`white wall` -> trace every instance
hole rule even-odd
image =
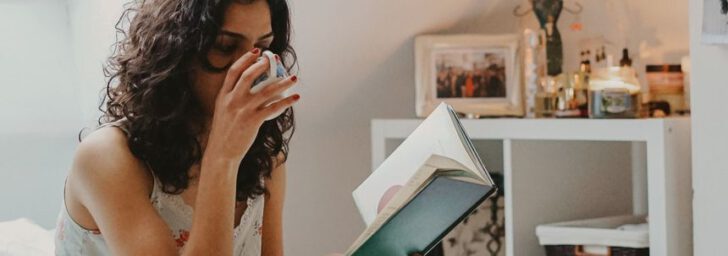
[[[78,79],[78,85],[81,89],[81,102],[84,125],[89,126],[95,125],[101,113],[98,109],[100,103],[105,92],[106,79],[103,75],[103,66],[113,50],[112,45],[116,40],[116,32],[114,27],[122,12],[124,0],[106,0],[102,1],[84,0],[67,0],[70,20],[70,28],[72,37],[71,44],[74,54],[74,62],[76,66],[75,74]]]
[[[63,178],[71,161],[71,156],[80,122],[79,88],[75,86],[75,80],[65,2],[58,0],[0,1],[0,191],[0,222],[25,216],[48,228],[52,227],[61,205]]]
[[[693,179],[694,199],[693,206],[694,244],[694,255],[715,255],[724,254],[728,249],[725,232],[728,228],[728,198],[728,189],[725,185],[728,178],[728,135],[728,121],[725,117],[726,105],[726,95],[728,95],[728,82],[725,78],[728,69],[728,46],[705,45],[700,42],[703,10],[703,1],[690,1],[690,47],[692,62],[692,103]]]
[[[67,130],[76,129],[80,107],[77,103],[79,90],[73,86],[73,63],[69,45],[70,40],[67,15],[64,0],[32,0],[30,1],[0,1],[0,67],[0,89],[0,119],[3,125],[0,126],[0,132],[6,133],[22,131],[26,133]]]

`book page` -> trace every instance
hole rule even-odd
[[[358,187],[354,190],[352,194],[359,211],[365,223],[370,226],[376,217],[379,203],[389,188],[396,186],[403,186],[415,173],[423,162],[433,154],[441,155],[452,159],[462,164],[471,170],[478,172],[482,167],[475,163],[473,158],[463,143],[463,138],[454,121],[448,105],[443,103],[433,111],[377,169]],[[488,178],[487,182],[492,182]]]
[[[460,121],[456,114],[452,108],[448,108],[451,118],[453,121],[453,127],[458,134],[464,151],[468,153],[471,161],[467,161],[463,163],[469,164],[473,164],[467,166],[469,171],[473,171],[475,175],[477,175],[484,181],[490,184],[494,184],[494,183],[487,171],[480,157]]]

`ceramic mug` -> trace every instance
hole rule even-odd
[[[280,60],[280,58],[277,58],[275,54],[269,51],[264,51],[259,58],[259,60],[262,58],[268,58],[269,62],[269,66],[267,72],[262,75],[255,80],[251,88],[251,93],[256,93],[262,90],[262,89],[285,79],[289,76],[284,65]],[[265,107],[277,101],[289,96],[289,90],[287,90],[274,97],[268,101],[264,103]],[[266,120],[271,120],[277,117],[283,113],[286,109],[283,109],[266,118]]]

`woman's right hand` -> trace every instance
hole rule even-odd
[[[230,66],[222,87],[217,95],[214,112],[203,159],[214,160],[209,158],[213,157],[217,160],[240,162],[255,140],[259,129],[268,116],[293,105],[300,97],[297,93],[266,106],[265,103],[294,85],[297,81],[297,77],[293,76],[268,86],[255,94],[250,92],[253,81],[267,71],[269,64],[268,58],[261,58],[256,61],[260,55],[260,49],[256,48],[245,54]]]

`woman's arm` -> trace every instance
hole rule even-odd
[[[197,242],[189,247],[197,252],[196,255],[232,255],[233,251],[232,243],[238,166],[254,141],[262,124],[266,118],[293,105],[299,98],[297,93],[268,105],[266,104],[296,83],[295,75],[254,93],[250,91],[254,80],[270,67],[268,58],[256,59],[260,54],[260,49],[253,49],[231,65],[216,99],[213,118],[202,162],[199,185],[196,200],[196,209],[190,234],[190,242]]]
[[[179,255],[169,228],[154,208],[149,198],[153,179],[141,162],[134,157],[126,146],[126,139],[119,129],[103,128],[89,135],[79,146],[75,154],[73,167],[68,180],[69,197],[77,198],[92,217],[113,255]],[[232,255],[232,239],[222,239],[226,237],[232,237],[234,214],[234,202],[237,167],[233,161],[207,161],[203,163],[198,192],[198,198],[189,240],[182,255]]]
[[[199,183],[195,203],[195,208],[189,241],[185,248],[186,255],[233,255],[233,231],[235,211],[235,199],[238,162],[227,159],[210,157],[202,160]]]
[[[126,137],[119,129],[109,127],[98,130],[86,137],[76,150],[71,170],[68,177],[66,199],[71,215],[81,216],[77,214],[86,210],[103,236],[112,254],[117,255],[176,255],[177,251],[170,230],[150,203],[150,196],[153,178],[144,167],[131,153],[126,145]]]
[[[285,163],[281,163],[278,167],[273,170],[270,178],[266,179],[265,183],[269,193],[265,199],[265,204],[263,220],[262,241],[262,255],[281,256],[283,255],[283,241],[282,232],[283,228],[282,219],[282,214],[284,203],[286,180],[286,170]],[[281,160],[283,156],[279,156],[278,160]]]

